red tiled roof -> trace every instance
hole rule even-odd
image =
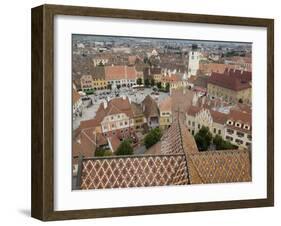
[[[248,182],[252,180],[251,175],[251,169],[250,152],[242,150],[221,150],[217,151],[211,151],[201,152],[194,154],[189,155],[189,158],[187,159],[189,168],[189,178],[191,184],[221,183],[238,182]]]
[[[224,72],[227,67],[230,68],[235,68],[235,65],[231,65],[215,63],[206,63],[204,64],[200,63],[199,65],[199,69],[201,73],[205,74],[209,74],[213,72],[221,73],[225,73]]]
[[[73,141],[72,154],[73,157],[78,157],[79,155],[80,154],[84,156],[85,157],[93,157],[97,146],[96,141],[96,134],[94,133],[94,129],[90,128],[92,129],[85,129],[83,130],[75,137]]]
[[[162,81],[165,82],[176,82],[181,80],[180,77],[174,74],[170,75],[169,75],[162,77]]]
[[[137,72],[135,69],[135,67],[121,66],[106,66],[105,69],[105,79],[108,80],[114,80],[131,79],[136,79],[137,77]]]
[[[231,109],[229,113],[228,118],[234,121],[240,121],[240,122],[249,124],[251,126],[252,122],[251,124],[251,113],[243,112],[232,109]]]
[[[169,96],[167,96],[159,105],[160,112],[161,111],[172,111],[172,98]]]
[[[122,97],[120,98],[116,98],[111,100],[107,103],[107,107],[105,107],[104,103],[101,103],[96,113],[96,115],[94,119],[87,120],[83,121],[80,122],[80,128],[83,129],[87,128],[91,128],[99,126],[104,117],[108,116],[109,115],[124,113],[129,117],[132,118],[134,115],[131,104],[130,103],[128,98],[123,99]]]
[[[113,150],[111,151],[115,152],[119,146],[121,142],[120,141],[118,137],[116,136],[112,136],[108,138],[109,141]]]
[[[144,106],[144,111],[143,111],[146,118],[159,116],[158,108],[157,104],[150,95],[147,95],[143,101],[142,104],[143,108]]]
[[[219,86],[229,89],[237,91],[245,89],[251,88],[251,85],[249,83],[249,76],[251,75],[250,71],[249,73],[244,73],[245,76],[242,75],[240,70],[235,70],[237,71],[231,70],[225,70],[225,72],[223,73],[219,73],[213,72],[210,77],[208,81],[208,83],[210,83]]]
[[[80,94],[73,88],[72,94],[73,102],[74,103],[78,102],[80,99]]]
[[[89,119],[91,120],[85,120],[80,122],[80,129],[92,128],[96,127],[100,125],[100,122],[98,120],[94,119]]]
[[[160,154],[159,151],[159,144],[157,144],[156,153],[150,153],[153,155],[128,156],[120,157],[115,156],[106,158],[99,158],[83,159],[81,167],[81,182],[78,186],[82,189],[121,188],[126,187],[160,186],[167,185],[181,185],[207,183],[247,182],[251,180],[251,163],[249,151],[236,150],[212,151],[198,152],[193,139],[188,130],[185,130],[185,125],[181,125],[178,121],[174,121],[172,126],[165,132],[167,133],[161,141]],[[177,146],[169,151],[165,146],[169,143],[169,147]],[[186,141],[190,140],[191,137],[191,143]],[[166,144],[164,147],[162,141]]]
[[[197,106],[190,106],[190,107],[187,112],[187,114],[195,117],[197,113],[198,113],[203,110],[208,110],[210,113],[214,122],[221,124],[224,124],[227,120],[229,116],[228,114],[223,113],[216,111],[211,110],[211,109],[199,107]]]

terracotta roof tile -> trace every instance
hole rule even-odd
[[[226,122],[229,117],[229,115],[227,114],[216,111],[214,111],[210,109],[202,107],[194,106],[190,106],[190,107],[187,112],[187,114],[195,117],[199,112],[207,110],[211,115],[212,117],[214,122],[221,124],[225,124]]]
[[[160,102],[159,106],[159,110],[162,111],[172,111],[172,98],[169,96],[168,95],[165,99]]]
[[[218,183],[241,182],[248,182],[252,180],[251,175],[251,171],[250,152],[242,150],[227,150],[223,151],[221,150],[219,151],[213,151],[201,152],[194,154],[189,155],[189,159],[188,164],[190,168],[190,180],[192,184],[203,183]]]
[[[119,146],[121,142],[120,139],[116,136],[112,136],[108,138],[110,144],[113,152],[115,152]]]
[[[242,79],[243,76],[241,76],[241,71],[236,70],[236,71],[231,70],[227,71],[226,69],[225,73],[219,73],[213,72],[210,77],[208,81],[208,83],[210,83],[219,86],[229,89],[237,91],[245,89],[251,88],[251,86],[247,80],[247,79]],[[247,78],[250,76],[248,74]]]
[[[80,99],[80,94],[73,88],[72,92],[72,96],[73,102],[74,103],[78,102]]]
[[[228,118],[233,120],[234,121],[239,121],[243,123],[248,123],[246,124],[252,125],[252,122],[251,113],[243,112],[232,109],[229,113]]]
[[[114,80],[131,79],[136,79],[137,77],[137,72],[135,69],[135,67],[121,66],[106,66],[105,69],[105,79],[108,80]]]
[[[182,124],[175,120],[170,128],[166,132],[161,139],[161,143],[157,143],[155,148],[156,152],[151,151],[152,155],[130,156],[84,159],[81,164],[82,169],[80,188],[85,189],[115,188],[130,187],[155,186],[172,185],[181,185],[204,183],[246,182],[251,180],[251,164],[249,151],[233,150],[198,152],[195,146],[194,139]],[[168,150],[167,145],[172,149]],[[159,147],[161,144],[161,148],[159,153]]]
[[[147,95],[142,102],[143,111],[146,118],[155,116],[159,116],[159,113],[157,104],[150,95]]]

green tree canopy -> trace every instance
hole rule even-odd
[[[112,89],[112,85],[111,84],[107,84],[107,89],[111,89],[110,90]]]
[[[144,82],[144,83],[147,88],[150,84],[150,83],[149,79],[145,79]]]
[[[168,92],[170,91],[170,85],[171,84],[167,83],[165,88],[167,93]]]
[[[128,140],[124,140],[124,142],[123,140],[119,146],[116,151],[116,155],[132,155],[133,153],[133,149],[131,145],[131,142]]]
[[[161,82],[157,82],[157,84],[156,84],[158,89],[160,90],[162,87],[162,83]]]
[[[202,128],[196,133],[194,137],[199,151],[206,151],[210,145],[212,141],[212,137],[213,139],[211,132],[210,132],[208,127],[202,126]]]
[[[137,85],[142,85],[142,78],[138,78],[137,81]]]
[[[216,146],[216,150],[222,150],[233,149],[237,149],[237,146],[232,144],[228,141],[224,140],[221,136],[217,135],[216,135],[213,140],[213,144]]]
[[[150,82],[152,87],[155,85],[155,80],[152,78]]]
[[[145,136],[144,141],[145,146],[147,149],[155,144],[159,141],[160,141],[162,134],[161,130],[158,128],[154,128],[156,129],[151,129],[149,133]]]
[[[112,154],[111,150],[107,149],[99,148],[97,148],[95,152],[95,156],[99,157],[106,156],[111,156]]]

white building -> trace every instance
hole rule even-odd
[[[188,70],[188,76],[195,75],[197,75],[197,71],[199,70],[199,63],[201,58],[201,54],[198,50],[196,45],[194,45],[193,44],[192,49],[189,53],[189,57]]]
[[[252,138],[251,133],[251,114],[234,110],[230,110],[228,114],[223,113],[206,108],[194,106],[191,106],[186,113],[186,124],[188,128],[192,135],[195,135],[203,126],[208,127],[213,136],[220,135],[224,139],[237,146],[241,149],[247,149],[251,147]]]

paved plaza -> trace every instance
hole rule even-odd
[[[132,102],[139,103],[141,103],[147,95],[151,95],[152,98],[158,103],[159,103],[169,95],[169,93],[159,92],[155,93],[152,88],[146,88],[142,90],[135,90],[131,88],[123,88],[123,87],[118,90],[98,90],[94,93],[96,94],[88,95],[88,96],[92,101],[92,105],[88,106],[88,107],[84,105],[82,112],[82,116],[77,116],[73,121],[73,130],[77,129],[79,126],[81,121],[92,119],[95,117],[97,111],[100,104],[107,100],[108,101],[115,98],[122,97],[124,96],[129,98]],[[86,101],[87,104],[90,101]]]

